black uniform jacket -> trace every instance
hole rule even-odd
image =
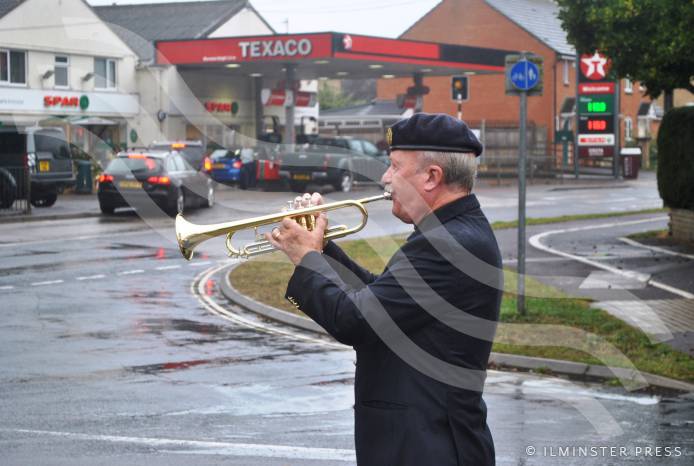
[[[494,465],[494,446],[486,421],[486,407],[481,393],[502,295],[501,257],[493,232],[474,195],[469,195],[443,206],[423,219],[380,275],[374,275],[356,264],[334,242],[327,243],[323,254],[312,252],[306,255],[296,269],[289,283],[286,296],[337,340],[355,348],[357,356],[355,383],[355,439],[358,464],[362,466],[417,465]]]

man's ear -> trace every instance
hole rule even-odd
[[[440,166],[432,164],[427,167],[425,171],[427,177],[423,187],[425,191],[430,192],[438,187],[443,184],[444,177],[442,168]]]

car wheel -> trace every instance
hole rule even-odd
[[[167,214],[173,217],[184,212],[185,204],[185,196],[183,191],[180,187],[176,192],[176,198],[171,202],[166,210]]]
[[[107,204],[101,204],[100,202],[100,209],[102,213],[107,215],[111,215],[114,213],[115,209],[116,208],[112,206]]]
[[[347,171],[343,171],[340,175],[339,182],[335,185],[335,189],[342,192],[349,192],[352,190],[353,182],[353,175]]]
[[[302,182],[290,181],[290,189],[294,192],[301,193],[305,193],[306,191],[307,183]]]
[[[214,187],[211,183],[208,187],[207,196],[205,203],[204,202],[203,207],[208,208],[210,208],[214,206],[215,200],[215,191]]]
[[[56,203],[57,197],[57,193],[50,193],[40,197],[32,198],[30,202],[34,207],[41,208],[46,207],[50,207]]]

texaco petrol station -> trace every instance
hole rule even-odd
[[[157,66],[175,65],[179,71],[191,78],[197,76],[204,81],[206,75],[224,76],[230,82],[245,82],[251,85],[241,86],[252,94],[243,97],[253,103],[251,111],[256,134],[260,134],[267,106],[283,107],[284,122],[295,122],[295,125],[285,124],[282,138],[284,142],[295,141],[296,109],[315,105],[315,93],[299,91],[299,81],[326,79],[354,79],[412,77],[412,86],[402,90],[405,105],[417,111],[422,109],[422,96],[429,92],[423,81],[426,76],[453,76],[468,73],[504,73],[504,56],[513,51],[418,41],[391,39],[331,32],[317,33],[161,41],[155,42]],[[230,105],[204,101],[204,109],[209,112],[233,110]]]

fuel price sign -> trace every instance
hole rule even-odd
[[[613,114],[614,106],[614,95],[606,94],[593,94],[589,95],[579,95],[579,114]]]
[[[614,119],[612,115],[596,116],[589,116],[583,115],[579,117],[579,133],[583,134],[590,133],[614,133]]]

